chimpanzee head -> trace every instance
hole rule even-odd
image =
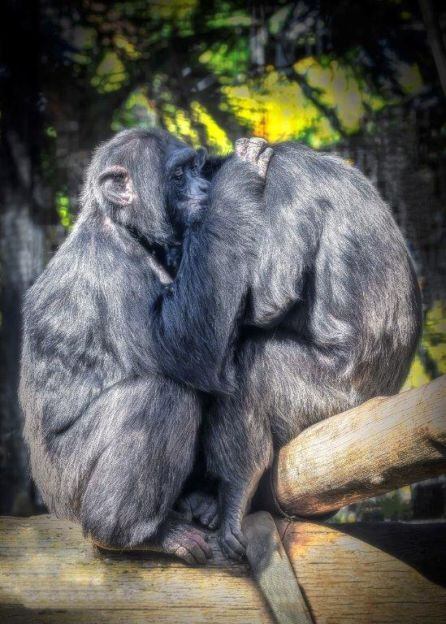
[[[189,222],[189,214],[195,214],[204,199],[207,183],[200,178],[199,171],[205,158],[204,151],[197,152],[165,131],[132,129],[120,133],[97,149],[89,169],[83,195],[84,206],[95,213],[125,227],[151,243],[168,246],[179,242],[185,225]]]

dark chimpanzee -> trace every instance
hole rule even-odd
[[[373,187],[359,171],[333,156],[316,152],[295,142],[275,145],[266,178],[265,197],[266,210],[262,212],[263,224],[257,242],[257,263],[248,283],[238,291],[249,293],[249,303],[244,319],[238,319],[238,341],[235,360],[237,385],[230,395],[217,397],[205,419],[204,444],[209,471],[219,480],[220,540],[225,553],[236,558],[245,552],[241,522],[260,477],[271,463],[273,452],[310,425],[324,418],[357,405],[372,397],[397,392],[405,379],[420,334],[421,320],[419,289],[406,246],[388,208]],[[243,139],[237,143],[237,153],[242,156],[254,148],[262,139]],[[203,168],[211,180],[224,160],[210,159]],[[200,508],[200,498],[192,501],[192,513]],[[206,278],[212,280],[213,267]]]
[[[254,258],[254,249],[262,222],[264,153],[250,163],[234,156],[226,161],[209,185],[198,175],[203,158],[166,133],[134,130],[123,132],[98,149],[88,170],[82,198],[82,209],[74,229],[25,297],[20,397],[25,416],[25,436],[29,446],[33,475],[48,507],[59,516],[80,520],[84,531],[101,543],[123,547],[149,541],[156,547],[192,562],[203,562],[212,554],[201,532],[172,512],[195,458],[202,407],[198,390],[223,392],[235,386],[233,368],[227,358]],[[187,238],[183,244],[181,264],[174,284],[165,268],[166,249],[175,247],[179,220],[187,224]],[[202,212],[202,200],[209,202]]]
[[[120,136],[99,151],[87,180],[83,214],[72,236],[27,298],[22,393],[35,472],[49,505],[63,514],[81,518],[85,529],[103,541],[126,545],[152,537],[165,550],[202,561],[208,552],[199,535],[168,514],[193,461],[200,409],[199,395],[185,389],[183,384],[218,395],[206,418],[204,440],[209,469],[220,480],[221,544],[227,555],[240,556],[245,548],[240,523],[257,483],[277,448],[310,424],[376,395],[396,392],[405,377],[420,330],[419,293],[405,245],[387,207],[361,174],[341,161],[294,144],[275,145],[263,198],[261,179],[248,165],[233,159],[205,164],[211,174],[208,209],[192,198],[189,213],[190,185],[205,191],[206,184],[199,180],[200,154],[186,170],[175,162],[176,173],[165,182],[165,170],[173,151],[185,155],[184,147],[170,139],[132,133]],[[155,283],[155,274],[167,285],[171,279],[158,261],[184,230],[183,254],[176,279],[166,287]],[[245,160],[257,162],[257,171],[263,173],[270,154],[263,158],[258,140],[240,141],[236,151]],[[170,215],[163,202],[162,191],[170,196]]]

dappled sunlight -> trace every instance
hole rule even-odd
[[[348,133],[358,131],[365,116],[369,110],[377,111],[385,105],[385,100],[366,91],[363,84],[356,78],[352,69],[341,65],[333,60],[323,65],[313,57],[307,57],[294,65],[295,76],[287,76],[272,67],[263,75],[255,79],[248,80],[245,84],[233,86],[223,86],[222,91],[226,96],[232,113],[255,133],[271,141],[278,141],[292,138],[305,140],[314,147],[336,143],[341,137],[338,129]],[[325,111],[333,111],[340,128],[334,128]],[[307,94],[307,89],[314,95],[310,98]]]
[[[206,133],[206,144],[214,149],[215,153],[229,153],[232,149],[232,144],[223,128],[219,125],[202,105],[195,100],[191,105],[192,112],[197,123],[201,124],[204,128]]]
[[[427,310],[424,322],[423,333],[420,347],[421,351],[415,358],[405,384],[403,390],[422,386],[432,380],[433,377],[431,368],[435,368],[435,374],[446,374],[446,302],[438,300]],[[427,364],[422,362],[422,357],[428,360]]]
[[[275,142],[290,139],[306,139],[309,144],[315,145],[330,144],[339,139],[339,135],[331,126],[329,122],[321,113],[315,105],[305,97],[298,83],[288,79],[275,70],[271,70],[264,76],[256,80],[249,81],[244,85],[223,87],[222,91],[226,96],[232,113],[257,136],[261,136],[270,141]]]
[[[159,120],[158,111],[154,102],[150,100],[147,94],[147,89],[141,87],[133,91],[118,110],[115,113],[111,128],[116,132],[131,127],[142,127],[149,128],[159,126]]]
[[[98,66],[95,75],[91,80],[91,84],[96,87],[99,93],[108,93],[120,89],[126,80],[126,76],[124,64],[115,52],[111,51],[106,53],[104,57]]]
[[[319,97],[322,104],[336,111],[338,119],[343,129],[348,132],[353,132],[358,130],[367,110],[378,110],[384,106],[386,102],[375,94],[369,93],[363,81],[359,80],[352,67],[344,66],[339,62],[333,59],[325,58],[318,60],[313,57],[308,57],[297,62],[294,66],[296,73],[304,78],[312,89],[319,93]]]
[[[430,381],[431,379],[429,375],[423,365],[420,359],[419,355],[416,355],[413,362],[408,376],[402,390],[403,391],[422,386]]]
[[[173,105],[165,105],[163,109],[163,119],[167,130],[178,137],[190,143],[194,146],[200,145],[200,140],[198,132],[194,127],[191,116],[187,115],[184,110],[177,108]]]

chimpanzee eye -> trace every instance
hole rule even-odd
[[[174,171],[173,173],[173,177],[176,179],[181,179],[183,175],[183,169],[182,167],[177,167]]]

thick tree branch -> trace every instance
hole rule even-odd
[[[446,96],[446,51],[444,47],[441,33],[431,0],[419,0],[420,7],[427,35],[427,39],[430,46],[444,95]]]

